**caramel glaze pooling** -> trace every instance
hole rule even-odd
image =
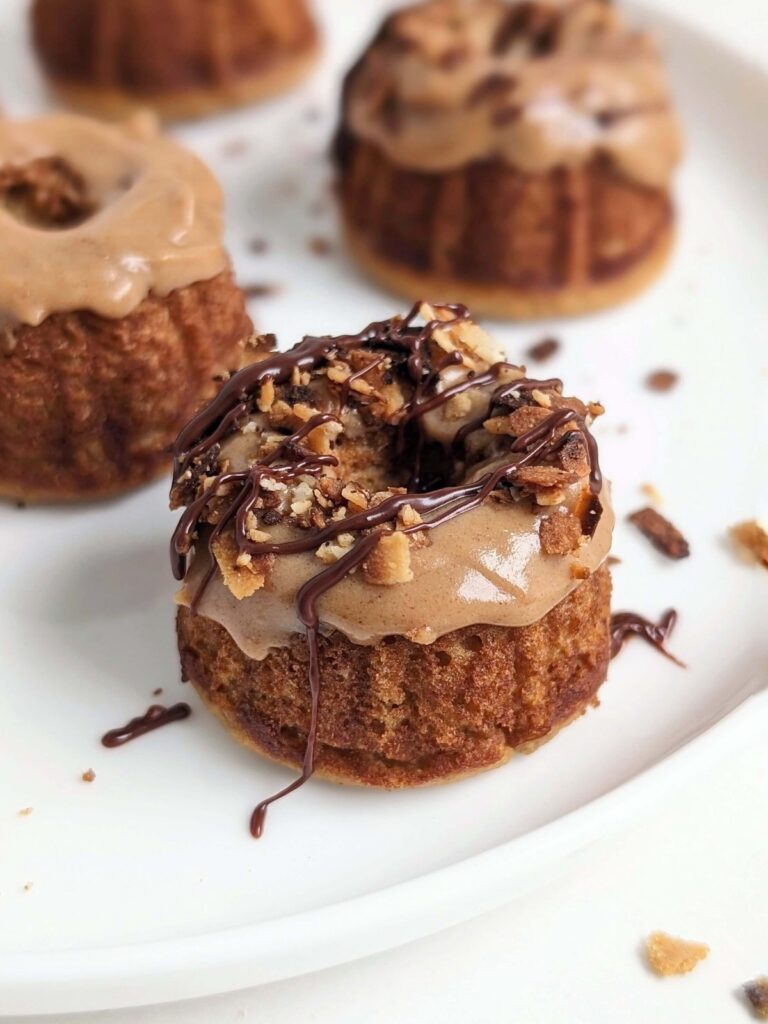
[[[546,406],[536,424],[508,440],[502,455],[478,465],[458,483],[447,486],[431,478],[424,447],[436,437],[428,417],[461,394],[472,392],[477,403],[469,419],[441,441],[453,474],[464,462],[473,435],[499,411],[523,407],[546,387],[559,399],[562,382],[529,380],[520,368],[498,359],[481,372],[466,368],[453,382],[444,375],[465,361],[459,350],[435,359],[431,348],[437,335],[470,322],[464,306],[423,307],[418,302],[405,317],[371,324],[358,334],[307,338],[286,353],[277,353],[238,372],[225,384],[217,397],[182,430],[175,446],[173,503],[187,503],[170,545],[174,575],[193,584],[193,593],[181,599],[196,611],[215,577],[217,541],[231,534],[241,557],[277,557],[275,574],[292,561],[284,556],[306,556],[345,534],[355,540],[332,564],[306,577],[295,593],[295,613],[308,638],[311,720],[301,776],[287,788],[258,806],[251,822],[252,834],[261,835],[267,805],[306,782],[313,770],[321,676],[318,653],[321,598],[361,568],[393,526],[405,536],[443,534],[460,518],[494,500],[497,530],[506,515],[525,519],[529,533],[538,519],[522,501],[525,495],[515,481],[525,467],[548,466],[571,444],[583,445],[587,458],[588,485],[578,504],[582,533],[588,545],[602,527],[602,540],[592,552],[591,572],[608,552],[611,512],[603,520],[602,483],[595,442],[587,426],[586,413],[575,408]],[[220,467],[229,439],[247,427],[265,386],[285,385],[355,350],[370,352],[369,372],[387,356],[411,387],[396,420],[395,456],[410,463],[410,486],[360,511],[300,533],[272,531],[268,539],[251,540],[248,529],[264,482],[285,484],[339,462],[333,453],[316,453],[303,443],[316,429],[340,420],[350,396],[351,376],[340,387],[339,405],[332,411],[321,411],[280,441],[270,454],[248,461],[245,468]],[[189,564],[195,539],[205,541],[208,555]],[[550,595],[552,606],[578,584],[573,577],[558,595]],[[404,525],[399,518],[406,509],[417,519]],[[197,473],[196,495],[190,501],[188,488]],[[424,307],[429,317],[421,327],[415,323]]]
[[[603,0],[429,0],[394,13],[386,21],[366,53],[349,74],[344,93],[344,125],[356,135],[377,145],[398,165],[425,172],[446,171],[486,159],[501,158],[525,173],[539,174],[558,166],[584,163],[604,153],[629,179],[656,188],[665,188],[681,155],[680,127],[671,108],[664,72],[651,37],[626,27],[620,13]]]
[[[83,184],[90,214],[71,226],[31,224],[0,199],[0,325],[37,325],[52,314],[86,309],[112,320],[129,315],[151,292],[162,297],[177,289],[215,277],[229,265],[222,244],[222,195],[216,180],[200,160],[173,141],[159,135],[154,125],[141,119],[119,126],[63,113],[25,122],[0,119],[0,171],[20,170],[45,160],[63,163]]]

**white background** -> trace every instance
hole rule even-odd
[[[657,812],[617,838],[603,841],[578,857],[561,880],[495,913],[432,938],[347,966],[238,994],[167,1007],[54,1019],[122,1024],[196,1024],[248,1020],[283,1024],[367,1022],[522,1022],[526,1024],[572,1024],[693,1022],[724,1024],[750,1019],[739,984],[758,973],[768,973],[768,745],[764,742],[746,749],[689,785],[671,794]],[[658,0],[659,5],[675,10],[723,33],[758,59],[768,60],[768,23],[765,0]],[[711,957],[688,977],[659,980],[646,971],[639,953],[643,937],[655,927],[710,943]]]

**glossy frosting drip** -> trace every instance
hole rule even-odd
[[[374,644],[387,635],[405,635],[416,642],[428,643],[453,630],[479,623],[511,627],[525,626],[540,620],[581,582],[571,574],[572,557],[543,554],[539,539],[540,514],[532,515],[528,508],[485,504],[433,531],[431,546],[415,550],[411,558],[414,580],[394,587],[373,586],[356,573],[345,578],[326,593],[318,604],[323,630],[339,630],[355,643]],[[274,648],[287,645],[293,636],[303,629],[296,610],[296,593],[318,570],[318,561],[312,552],[276,559],[267,586],[250,597],[238,601],[217,574],[206,589],[197,610],[223,626],[247,656],[261,661]],[[613,518],[605,491],[601,495],[604,511],[594,537],[578,550],[578,563],[591,573],[601,565],[610,548]],[[189,606],[208,564],[205,556],[198,558],[177,600]]]
[[[640,184],[665,188],[682,153],[679,126],[671,106],[665,74],[652,38],[626,27],[622,15],[603,0],[431,0],[392,14],[346,81],[344,123],[354,134],[379,146],[395,164],[427,172],[448,171],[479,160],[501,158],[525,173],[543,173],[557,166],[581,164],[603,153],[627,176]]]
[[[44,225],[28,221],[0,197],[0,323],[37,325],[52,314],[85,309],[114,320],[128,315],[151,293],[164,296],[175,290],[216,276],[229,265],[222,243],[222,193],[214,177],[199,159],[170,139],[160,136],[153,125],[139,120],[119,127],[72,115],[55,115],[25,122],[0,119],[0,173],[22,169],[46,160],[59,161],[82,182],[89,207],[88,215],[71,226]]]
[[[245,653],[259,660],[303,630],[296,597],[322,570],[317,550],[355,527],[355,517],[349,514],[319,530],[299,529],[280,516],[252,542],[243,526],[249,505],[236,489],[261,474],[284,483],[338,462],[334,454],[318,455],[303,447],[315,430],[333,430],[334,436],[354,446],[365,426],[349,403],[361,395],[352,391],[397,351],[386,332],[401,332],[409,345],[419,339],[419,329],[406,326],[417,315],[413,310],[408,320],[379,323],[355,336],[307,339],[288,353],[275,355],[243,371],[229,383],[215,404],[184,430],[177,445],[176,480],[189,473],[195,460],[213,452],[225,475],[222,486],[231,497],[225,498],[241,552],[274,555],[263,586],[244,595],[218,572],[210,552],[218,541],[202,516],[207,503],[215,507],[216,477],[184,514],[172,546],[177,575],[186,577],[178,600],[224,625]],[[613,518],[595,459],[592,481],[573,481],[552,504],[482,500],[430,532],[428,545],[412,545],[409,581],[395,586],[373,585],[363,573],[348,572],[316,598],[318,618],[324,630],[338,629],[355,643],[371,644],[388,635],[403,635],[425,644],[453,630],[478,623],[515,627],[538,621],[602,563],[609,550]],[[458,456],[463,435],[486,434],[483,425],[498,402],[544,401],[541,388],[560,389],[559,380],[530,380],[521,369],[498,359],[499,352],[459,307],[443,307],[435,314],[442,317],[421,329],[425,340],[441,333],[471,346],[428,358],[416,345],[412,350],[424,364],[415,372],[433,377],[430,389],[415,392],[393,417],[401,425],[416,424],[423,443],[435,443]],[[260,395],[266,381],[272,394],[280,374],[292,377],[296,366],[316,368],[302,397],[319,407],[296,435],[279,438],[285,447],[264,458],[265,413],[248,408],[248,394]],[[543,550],[539,534],[542,522],[584,508],[591,491],[600,493],[598,518],[574,550],[557,556]],[[321,366],[340,350],[370,346],[370,361],[338,385],[335,400]],[[510,471],[509,454],[504,447],[466,472],[466,483],[471,489],[491,475]],[[526,443],[533,445],[579,416],[567,407],[558,410],[538,409],[545,429]],[[397,507],[374,522],[375,509],[386,509],[387,501],[356,515],[360,533],[397,520]],[[199,531],[197,550],[187,573],[177,559],[190,548],[195,531]],[[419,471],[411,472],[414,507],[435,493],[413,481]],[[460,486],[448,489],[446,506],[466,499]],[[281,465],[291,449],[301,468]],[[393,494],[389,503],[405,500]],[[393,430],[382,423],[379,433]],[[211,520],[221,524],[220,511]]]

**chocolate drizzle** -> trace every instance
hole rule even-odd
[[[610,627],[611,645],[611,657],[615,658],[631,636],[639,636],[655,648],[668,659],[680,667],[686,667],[683,663],[668,651],[665,645],[677,622],[677,612],[673,609],[669,609],[662,614],[657,624],[634,612],[624,612],[612,614]]]
[[[101,739],[102,745],[108,748],[115,748],[123,745],[149,732],[175,721],[183,720],[190,716],[191,710],[188,704],[181,702],[167,708],[160,705],[151,705],[143,715],[132,719],[124,726],[113,729],[105,733]]]
[[[527,394],[537,389],[562,389],[560,380],[508,379],[521,372],[517,366],[501,361],[439,390],[441,371],[464,360],[456,350],[434,360],[430,347],[437,332],[451,329],[470,317],[465,307],[456,304],[436,307],[444,319],[431,319],[421,326],[415,324],[423,304],[417,302],[406,316],[372,323],[355,335],[308,337],[288,352],[274,354],[238,372],[224,386],[217,397],[182,430],[174,449],[174,486],[179,486],[198,464],[208,467],[216,458],[220,442],[249,421],[264,384],[291,384],[297,372],[312,371],[353,350],[368,350],[375,358],[350,374],[341,386],[337,411],[316,414],[247,471],[223,471],[209,478],[205,490],[191,501],[181,516],[171,542],[171,560],[176,579],[185,579],[193,547],[213,501],[224,501],[206,538],[211,564],[191,600],[194,612],[217,567],[213,546],[224,530],[232,528],[239,555],[278,556],[310,552],[344,534],[354,534],[357,540],[338,560],[318,572],[299,590],[296,600],[297,614],[307,633],[311,714],[301,774],[295,781],[257,806],[250,821],[253,837],[260,837],[269,805],[302,785],[312,776],[317,741],[320,686],[318,603],[323,595],[364,563],[388,528],[392,528],[406,505],[419,515],[419,522],[401,529],[406,534],[431,530],[480,505],[495,491],[510,500],[521,468],[545,464],[577,436],[581,438],[589,458],[591,498],[590,532],[594,532],[601,510],[598,496],[602,483],[596,445],[582,413],[567,407],[554,408],[541,421],[508,442],[508,456],[472,481],[426,489],[422,461],[425,444],[424,417],[461,393],[495,385],[483,414],[458,431],[449,455],[454,467],[463,456],[469,436],[498,410],[507,413],[527,403]],[[410,381],[410,398],[398,414],[395,454],[410,461],[410,487],[360,511],[335,520],[294,539],[253,541],[248,534],[248,518],[256,509],[264,478],[287,484],[303,474],[315,474],[325,466],[339,465],[334,454],[317,454],[301,443],[316,428],[339,418],[355,391],[350,386],[390,358],[390,364]]]

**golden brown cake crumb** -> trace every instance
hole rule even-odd
[[[751,520],[734,525],[730,531],[731,536],[738,545],[749,552],[766,567],[768,567],[768,532],[757,520]]]
[[[95,780],[96,776],[95,772],[91,768],[81,774],[81,780],[86,783],[91,783]]]
[[[653,505],[659,505],[663,503],[663,499],[661,493],[655,485],[651,483],[644,483],[640,485],[640,490],[648,499]]]
[[[33,807],[26,807],[19,810],[18,813],[19,816],[24,817],[31,815],[33,811]]]
[[[690,547],[684,536],[673,524],[654,509],[646,507],[629,515],[628,520],[635,525],[646,538],[663,554],[672,559],[680,559],[688,557],[690,553]]]
[[[744,990],[747,997],[756,1017],[762,1019],[768,1019],[768,977],[764,976],[760,976],[744,985]]]
[[[646,955],[649,966],[658,974],[662,976],[678,975],[688,973],[694,969],[709,953],[709,948],[706,944],[677,938],[660,931],[656,931],[649,935],[646,941]]]
[[[28,892],[32,890],[33,885],[32,881],[24,884],[23,889],[24,892]]]

